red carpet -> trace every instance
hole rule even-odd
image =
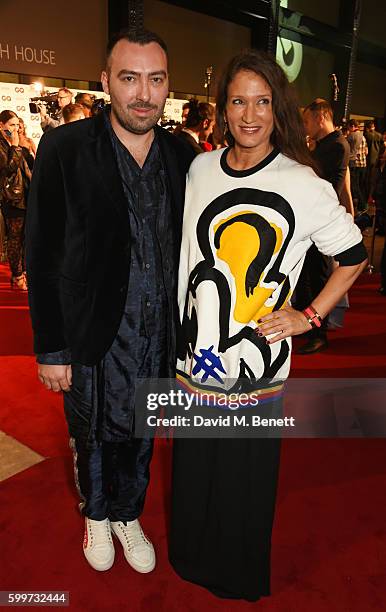
[[[167,561],[166,531],[170,465],[170,445],[158,440],[152,466],[152,479],[147,499],[143,522],[157,549],[158,563],[155,573],[145,576],[135,573],[126,563],[120,549],[111,572],[94,572],[84,560],[81,548],[83,524],[76,507],[77,501],[72,478],[72,467],[60,397],[44,390],[37,381],[31,342],[26,296],[8,289],[6,268],[0,265],[0,365],[2,374],[0,429],[46,457],[45,461],[1,483],[1,565],[0,584],[2,590],[65,590],[70,592],[70,609],[76,611],[106,610],[196,612],[210,610],[259,610],[265,612],[364,612],[383,609],[386,596],[386,466],[386,439],[286,440],[283,444],[279,495],[273,540],[272,596],[255,604],[229,602],[217,599],[202,589],[184,582],[174,574]],[[330,333],[330,348],[323,354],[293,358],[293,374],[299,376],[386,377],[386,299],[377,295],[378,278],[364,275],[350,294],[351,306],[344,331]]]

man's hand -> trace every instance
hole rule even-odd
[[[47,115],[47,109],[45,105],[41,105],[39,108],[39,112],[40,112],[41,119],[44,119]]]
[[[38,364],[38,378],[46,387],[46,388],[55,392],[64,391],[69,391],[72,383],[72,370],[71,365],[54,365]]]

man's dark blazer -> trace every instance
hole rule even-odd
[[[195,156],[199,154],[203,153],[203,150],[199,144],[189,133],[182,130],[178,133],[178,138],[186,142],[192,150]]]
[[[37,154],[28,202],[26,233],[26,253],[30,308],[34,337],[34,349],[36,353],[56,352],[66,348],[71,349],[72,361],[94,366],[103,358],[116,336],[124,309],[130,269],[130,232],[128,216],[128,207],[113,150],[110,136],[103,114],[59,127],[43,135]],[[156,126],[156,130],[171,199],[174,253],[175,260],[173,267],[178,272],[186,173],[193,158],[191,151],[187,146],[165,130]]]

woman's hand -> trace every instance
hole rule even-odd
[[[288,306],[284,308],[266,315],[258,320],[258,327],[254,330],[259,336],[264,337],[268,335],[275,334],[275,336],[265,341],[269,344],[272,344],[290,336],[302,334],[308,331],[313,327],[310,324],[303,313]]]
[[[11,134],[10,138],[10,142],[12,146],[18,147],[19,145],[19,135],[17,129],[14,129]]]

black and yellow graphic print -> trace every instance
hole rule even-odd
[[[213,348],[221,358],[225,357],[228,350],[246,339],[260,352],[264,365],[264,372],[258,376],[270,380],[275,376],[290,354],[287,340],[282,341],[278,355],[273,359],[271,347],[261,338],[256,335],[249,324],[269,312],[283,307],[290,296],[290,286],[287,276],[282,272],[281,267],[286,250],[294,232],[294,214],[288,202],[278,194],[250,188],[240,188],[224,193],[209,204],[199,218],[196,230],[197,239],[202,258],[190,273],[178,350],[178,358],[184,361],[206,347],[196,346],[198,326],[197,313],[194,305],[197,289],[203,281],[214,282],[219,297],[218,328],[218,346]],[[255,382],[257,374],[254,370],[256,360],[240,357],[237,375],[239,379],[234,387],[238,390],[247,388],[246,381]],[[236,334],[229,335],[232,319],[242,326]],[[226,275],[215,264],[220,260],[226,264],[230,272]],[[270,303],[269,298],[276,289],[277,299]],[[283,223],[273,222],[271,218],[282,219]]]

